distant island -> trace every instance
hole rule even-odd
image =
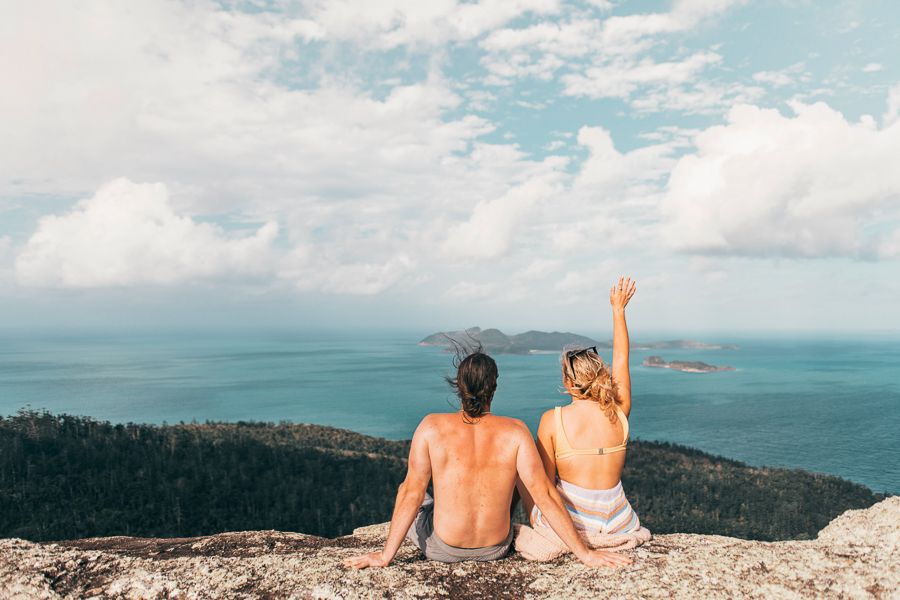
[[[676,361],[666,362],[661,356],[649,356],[642,362],[643,366],[658,368],[663,368],[692,373],[705,373],[727,371],[734,371],[736,368],[729,366],[717,366],[698,361]]]
[[[482,329],[478,326],[465,330],[439,332],[429,335],[419,342],[420,346],[450,347],[452,340],[465,346],[479,343],[487,353],[504,354],[529,354],[561,351],[566,346],[595,346],[599,349],[612,349],[612,341],[599,341],[586,336],[568,332],[547,332],[532,330],[520,334],[508,335],[496,328]],[[712,344],[691,340],[669,340],[646,343],[632,343],[632,349],[678,349],[709,350],[738,349],[738,346],[731,344]]]
[[[567,332],[545,332],[533,330],[514,335],[507,335],[497,329],[482,329],[477,326],[466,330],[434,333],[426,337],[418,343],[422,346],[430,346],[449,347],[451,339],[465,346],[480,343],[485,352],[499,354],[525,354],[545,352],[558,352],[567,345],[596,346],[600,348],[611,348],[611,344],[607,342],[600,342],[585,336]]]

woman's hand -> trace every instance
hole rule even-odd
[[[630,557],[616,552],[596,549],[589,550],[587,554],[578,557],[581,562],[587,566],[594,567],[605,567],[614,569],[630,565],[634,562]]]
[[[612,287],[610,291],[610,303],[614,310],[620,310],[624,311],[625,307],[636,291],[636,283],[629,277],[626,278],[620,277],[617,284]]]
[[[390,561],[385,559],[380,551],[376,551],[367,554],[355,556],[344,560],[343,563],[345,567],[350,567],[356,569],[362,569],[370,567],[386,567]]]

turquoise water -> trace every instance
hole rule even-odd
[[[408,438],[424,413],[448,410],[453,399],[442,377],[451,371],[449,354],[415,344],[427,332],[385,335],[299,333],[5,336],[0,337],[0,415],[11,415],[23,406],[120,422],[174,423],[179,421],[236,420],[288,421],[324,424],[391,438]],[[703,341],[740,344],[739,350],[635,350],[632,354],[633,397],[632,435],[637,438],[672,441],[758,465],[797,467],[842,476],[880,491],[900,493],[900,340],[754,339],[717,337]],[[493,412],[522,418],[534,429],[543,410],[565,400],[558,392],[559,372],[557,355],[496,356],[501,374]],[[639,366],[648,354],[736,367],[734,372],[691,374]]]

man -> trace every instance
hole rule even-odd
[[[387,540],[382,550],[346,559],[344,564],[353,568],[382,567],[389,565],[406,536],[423,551],[427,558],[444,562],[496,560],[506,555],[512,542],[510,510],[517,474],[552,529],[585,565],[615,567],[631,564],[631,558],[612,552],[589,549],[577,533],[556,489],[548,480],[530,432],[521,420],[491,415],[490,410],[497,379],[497,364],[484,353],[477,351],[459,361],[456,378],[448,380],[460,396],[462,410],[456,413],[427,415],[417,428],[412,439],[406,478],[399,488]],[[434,500],[426,494],[431,479],[434,487]]]

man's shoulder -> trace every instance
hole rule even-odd
[[[521,420],[516,418],[504,416],[495,416],[496,427],[513,432],[529,432],[527,425]]]
[[[424,416],[419,424],[418,428],[422,430],[437,430],[442,429],[453,423],[456,419],[456,413],[431,413]]]
[[[431,423],[436,423],[446,421],[455,416],[455,413],[429,413],[424,416],[421,421],[422,424]]]

